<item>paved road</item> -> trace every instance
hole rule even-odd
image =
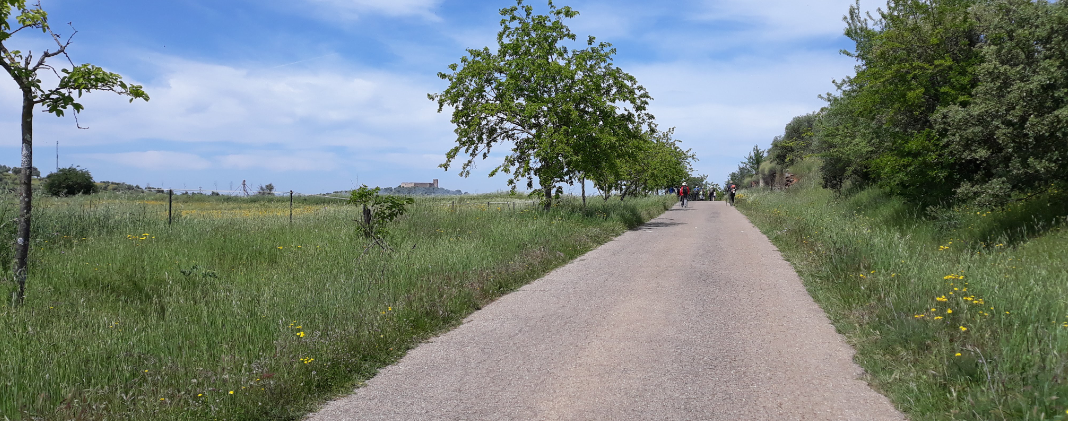
[[[410,351],[399,363],[387,368],[351,395],[327,404],[309,420],[903,420],[885,398],[858,378],[861,369],[851,362],[852,351],[804,289],[797,275],[769,241],[736,210],[720,202],[694,202],[688,209],[675,208],[469,316],[461,326]]]

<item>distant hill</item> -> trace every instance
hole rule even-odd
[[[460,190],[450,190],[438,187],[387,187],[380,190],[380,194],[407,196],[442,196],[465,195],[466,193]]]
[[[123,182],[105,181],[95,182],[99,192],[125,192],[142,193],[146,191],[138,185],[133,185]]]

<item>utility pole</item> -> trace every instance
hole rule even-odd
[[[56,172],[60,171],[59,170],[59,143],[57,139],[56,144]]]

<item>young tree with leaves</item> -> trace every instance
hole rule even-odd
[[[17,305],[24,301],[27,265],[31,234],[32,192],[31,188],[33,131],[33,109],[38,105],[42,105],[45,112],[61,117],[70,108],[76,114],[84,108],[77,101],[83,94],[95,91],[108,91],[129,97],[131,102],[135,99],[150,99],[140,85],[129,85],[122,81],[121,76],[90,64],[74,65],[67,52],[76,30],[65,40],[50,27],[47,14],[38,3],[28,7],[25,0],[0,0],[0,65],[16,83],[22,95],[21,133],[22,155],[19,192],[20,196],[20,206],[15,246],[14,276],[18,287],[12,299]],[[37,57],[30,51],[24,52],[8,48],[12,36],[23,30],[31,31],[39,30],[55,42],[56,50],[45,50]],[[50,72],[59,80],[52,88],[44,87],[41,73]],[[53,59],[64,58],[71,68],[56,67],[48,62]]]
[[[372,189],[363,184],[360,188],[351,192],[349,203],[362,207],[361,219],[356,221],[362,235],[370,241],[363,253],[376,244],[384,250],[392,250],[382,237],[386,235],[387,225],[403,215],[407,212],[407,206],[414,204],[414,198],[388,195],[381,195],[379,186]]]
[[[633,151],[633,142],[640,142],[645,128],[652,129],[652,116],[646,111],[651,96],[633,77],[612,64],[615,48],[590,36],[583,49],[570,49],[564,44],[577,38],[562,21],[577,16],[578,12],[566,6],[558,8],[550,1],[548,15],[535,15],[533,7],[517,0],[517,6],[501,9],[501,29],[497,37],[498,47],[495,53],[488,48],[466,50],[470,54],[448,68],[453,72],[438,74],[450,84],[441,94],[428,94],[429,98],[437,102],[439,113],[447,106],[451,108],[458,145],[450,150],[441,166],[447,170],[462,151],[469,156],[459,173],[467,177],[477,158],[487,159],[493,147],[503,142],[511,144],[511,151],[489,176],[502,172],[512,175],[508,182],[514,191],[517,180],[526,179],[528,188],[532,188],[536,177],[544,196],[544,205],[548,210],[558,183],[571,183],[590,173],[615,165]]]

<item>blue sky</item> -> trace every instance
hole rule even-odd
[[[468,179],[436,167],[455,141],[447,111],[439,115],[426,95],[446,88],[436,74],[465,55],[465,48],[493,47],[499,26],[499,9],[515,4],[508,1],[420,0],[175,0],[160,2],[116,0],[40,0],[56,32],[69,35],[68,21],[79,31],[68,51],[76,63],[92,63],[123,75],[127,81],[144,85],[152,101],[130,103],[114,94],[98,93],[82,98],[87,109],[78,117],[87,130],[78,130],[72,117],[58,118],[39,112],[35,116],[35,165],[46,174],[56,169],[55,144],[59,142],[59,166],[77,165],[90,170],[95,179],[171,188],[228,190],[246,180],[251,186],[272,183],[280,190],[314,193],[349,189],[360,184],[396,187],[400,182],[439,179],[442,187],[473,192],[506,190],[506,178],[486,176],[501,156],[482,162]],[[555,2],[575,8],[582,14],[566,23],[582,39],[589,34],[617,46],[616,64],[637,77],[654,98],[651,109],[661,128],[676,127],[676,137],[697,154],[696,171],[721,183],[755,143],[765,149],[792,117],[816,110],[824,104],[816,96],[834,89],[831,81],[851,74],[855,62],[837,52],[852,45],[841,33],[851,0],[797,1],[698,0],[670,2],[579,0]],[[18,165],[20,96],[13,81],[5,77],[0,83],[0,164]],[[39,33],[22,33],[5,44],[37,53],[49,46]],[[543,1],[527,2],[544,11]]]

